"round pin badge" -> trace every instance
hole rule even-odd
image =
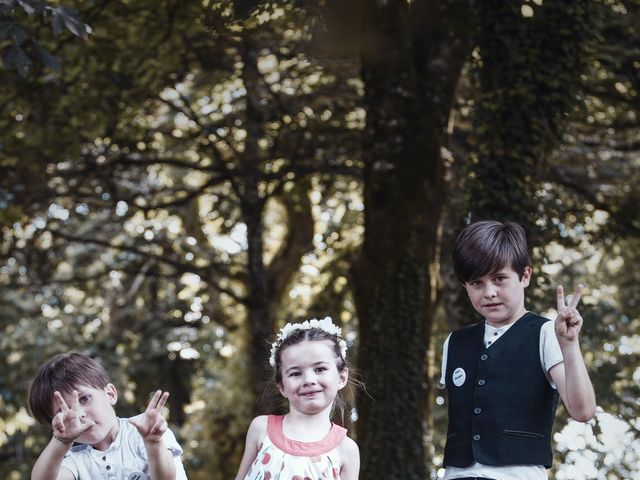
[[[134,471],[130,473],[129,473],[127,477],[127,480],[149,480],[149,478],[144,472],[138,471]]]
[[[454,385],[458,387],[462,386],[465,382],[466,378],[466,372],[461,367],[457,367],[454,371],[452,375],[452,380]]]

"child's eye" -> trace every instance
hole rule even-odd
[[[80,403],[85,403],[90,400],[91,396],[89,395],[83,395],[79,397],[79,398]]]
[[[300,372],[294,371],[296,372],[291,372],[289,373],[289,377],[293,377],[301,375],[300,374]]]
[[[321,373],[329,369],[326,368],[328,367],[321,366],[323,367],[318,367],[314,370],[318,373]]]

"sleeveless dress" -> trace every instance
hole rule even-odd
[[[304,442],[292,440],[285,437],[283,430],[283,416],[269,415],[268,419],[267,434],[260,447],[257,456],[244,480],[339,480],[339,473],[341,465],[341,459],[337,448],[346,435],[347,430],[333,423],[329,433],[321,440],[314,442]]]

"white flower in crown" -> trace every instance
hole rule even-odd
[[[281,329],[276,338],[275,342],[272,343],[269,362],[272,367],[276,366],[275,358],[277,349],[285,339],[289,337],[294,332],[300,330],[308,330],[314,328],[319,329],[328,333],[334,335],[338,338],[338,342],[341,352],[341,358],[346,359],[347,344],[345,340],[340,337],[342,332],[341,328],[333,324],[331,317],[326,317],[320,320],[313,318],[300,323],[288,323]]]

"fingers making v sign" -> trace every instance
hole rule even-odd
[[[579,284],[574,293],[565,299],[563,287],[560,284],[557,288],[557,308],[558,314],[555,323],[556,336],[560,342],[571,343],[577,341],[578,335],[581,329],[583,323],[583,319],[576,308],[580,300],[584,286]]]
[[[85,418],[79,403],[78,391],[73,390],[70,403],[69,405],[58,391],[54,391],[54,398],[59,410],[52,420],[52,425],[54,437],[64,443],[70,444],[78,438],[83,433],[93,426],[95,422]]]
[[[164,392],[158,389],[154,394],[144,413],[139,416],[129,420],[137,429],[145,442],[159,442],[162,436],[166,431],[168,427],[166,420],[163,417],[161,412],[169,396],[169,392]]]

